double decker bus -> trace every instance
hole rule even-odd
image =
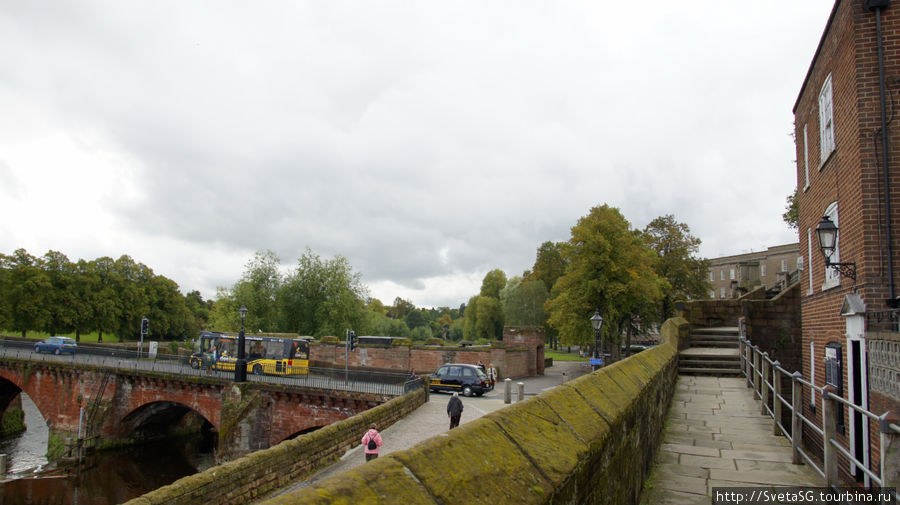
[[[289,375],[307,374],[309,362],[309,341],[305,339],[268,336],[245,336],[245,358],[247,362],[247,372],[256,374]],[[238,353],[238,335],[203,331],[198,339],[199,349],[190,357],[190,365],[194,368],[208,367],[214,370],[234,371]]]

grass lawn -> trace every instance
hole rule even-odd
[[[40,340],[52,336],[61,336],[75,338],[75,333],[70,333],[50,334],[45,332],[33,331],[28,331],[26,334],[27,338],[31,339]],[[82,333],[80,336],[80,342],[96,343],[98,340],[98,332],[93,332],[91,333]],[[118,337],[113,334],[104,334],[103,339],[104,343],[118,343],[119,341]],[[21,333],[7,330],[0,330],[0,336],[21,337]],[[136,342],[136,340],[126,340],[126,342]]]
[[[545,357],[551,357],[555,361],[588,361],[588,358],[579,356],[579,354],[575,353],[569,353],[554,351],[545,350]]]

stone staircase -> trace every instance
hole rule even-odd
[[[679,374],[684,375],[729,376],[740,376],[739,335],[738,327],[720,327],[718,328],[692,328],[690,347],[681,351],[679,355]]]

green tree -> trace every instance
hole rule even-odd
[[[497,340],[502,339],[504,321],[502,307],[498,298],[487,296],[479,296],[477,300],[475,332],[475,338],[482,339],[492,339]]]
[[[541,326],[545,324],[546,319],[543,307],[549,296],[544,284],[538,280],[525,280],[513,284],[509,292],[502,298],[504,319],[505,325],[524,326]]]
[[[38,260],[24,249],[17,249],[12,255],[0,257],[0,265],[6,272],[4,278],[3,295],[5,320],[3,326],[11,330],[19,332],[23,338],[27,336],[27,331],[45,329],[51,320],[50,306],[52,302],[49,298],[52,286],[49,276],[45,270],[40,267]]]
[[[632,229],[618,209],[603,205],[591,209],[588,215],[581,218],[571,230],[571,237],[563,251],[563,257],[567,264],[565,272],[555,283],[552,297],[546,304],[551,325],[559,330],[562,342],[583,345],[591,341],[593,332],[589,320],[595,309],[599,309],[605,320],[601,336],[612,349],[617,350],[624,324],[642,304],[655,303],[660,295],[660,280],[654,271],[655,254],[643,243],[638,231]]]
[[[478,295],[471,297],[466,305],[464,312],[463,338],[471,340],[477,338],[477,332],[476,328],[477,320],[477,311]]]
[[[658,217],[649,223],[642,232],[643,238],[649,247],[657,253],[658,257],[655,267],[656,274],[667,282],[661,284],[661,295],[658,315],[660,323],[674,314],[674,302],[681,299],[704,298],[708,290],[708,262],[696,256],[702,241],[691,234],[688,226],[675,220],[672,214]]]
[[[365,311],[364,300],[368,299],[368,294],[360,279],[360,274],[354,273],[347,259],[339,255],[330,260],[324,260],[308,248],[299,259],[296,269],[288,275],[279,293],[278,300],[284,323],[283,327],[289,331],[317,337],[328,335],[343,335],[346,329],[356,329],[364,324]]]
[[[428,325],[421,311],[417,309],[409,311],[405,319],[407,325],[412,331],[419,327],[427,327]]]
[[[782,215],[783,221],[787,224],[789,228],[794,230],[798,229],[799,217],[799,213],[798,200],[799,190],[797,189],[786,197],[785,211]]]
[[[566,266],[566,262],[563,256],[564,243],[547,241],[538,248],[535,262],[530,272],[526,272],[525,278],[539,280],[543,282],[548,293],[552,292],[553,286],[558,278],[562,276],[565,271]]]
[[[505,286],[507,282],[507,278],[504,272],[499,269],[494,269],[487,273],[483,279],[483,280],[480,292],[480,296],[487,296],[499,300],[500,296],[500,292]]]
[[[416,310],[415,305],[411,302],[398,297],[396,297],[390,310],[390,316],[397,319],[405,319],[409,313]]]
[[[240,280],[232,290],[235,300],[239,306],[232,311],[233,329],[240,328],[240,316],[237,308],[243,305],[248,309],[244,323],[249,332],[259,330],[271,332],[278,331],[280,319],[276,299],[282,284],[282,276],[280,270],[280,259],[272,250],[256,251],[254,256],[245,266],[244,272]]]

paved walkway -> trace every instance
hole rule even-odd
[[[760,415],[760,407],[743,378],[706,377],[684,375],[679,377],[656,464],[641,502],[645,504],[710,504],[712,487],[803,486],[824,486],[824,480],[812,469],[804,465],[791,465],[791,449],[789,441],[785,437],[773,436],[772,418]]]
[[[449,419],[446,413],[446,406],[452,395],[445,393],[431,393],[428,402],[381,432],[384,443],[380,451],[380,456],[384,456],[392,452],[408,449],[426,439],[436,436],[445,436],[449,430]],[[589,373],[591,368],[582,362],[556,362],[553,367],[547,368],[544,376],[521,378],[512,381],[512,402],[517,400],[517,382],[525,383],[525,398],[536,395],[563,383],[563,372],[568,380]],[[365,463],[364,447],[360,444],[346,452],[339,461],[315,474],[308,479],[284,488],[263,498],[268,499],[285,494],[336,474]],[[465,407],[460,424],[465,424],[493,411],[504,407],[504,384],[501,380],[492,391],[480,397],[460,397]]]

